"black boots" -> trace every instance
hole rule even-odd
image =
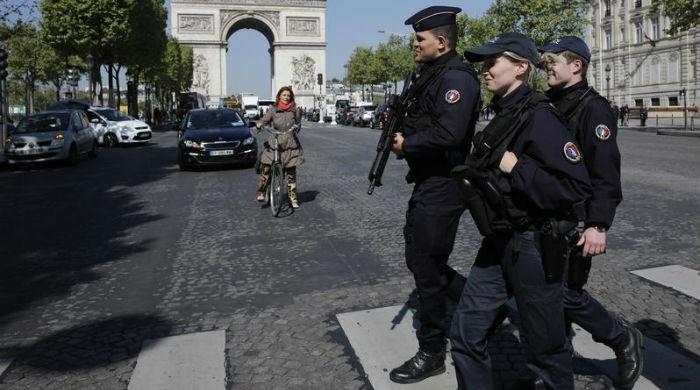
[[[419,349],[415,356],[390,372],[390,378],[393,382],[405,384],[419,382],[431,376],[437,375],[445,372],[446,368],[444,363],[445,359],[445,352],[433,353],[429,353]]]
[[[616,383],[616,388],[624,390],[632,389],[635,383],[638,379],[642,370],[642,335],[640,331],[630,326],[625,326],[625,335],[626,343],[621,347],[614,349],[618,367],[618,379]]]

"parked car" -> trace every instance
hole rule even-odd
[[[363,127],[367,125],[370,121],[372,117],[373,112],[376,108],[376,106],[363,106],[359,107],[357,113],[353,117],[353,125]]]
[[[140,120],[135,119],[124,113],[112,108],[98,107],[91,107],[85,111],[96,132],[99,143],[108,147],[114,147],[120,144],[142,144],[150,142],[152,135],[152,130],[148,124]]]
[[[371,128],[374,129],[374,128],[383,129],[385,124],[388,120],[389,110],[389,105],[383,104],[378,106],[374,111],[369,123]]]
[[[62,110],[58,111],[48,111],[32,114],[22,119],[5,140],[5,153],[9,164],[31,163],[60,160],[72,165],[77,163],[81,155],[87,155],[93,158],[97,156],[97,138],[84,112],[77,110]]]
[[[178,130],[178,142],[177,159],[180,170],[187,170],[196,165],[236,164],[244,164],[250,167],[254,166],[257,158],[257,141],[248,127],[248,123],[236,110],[222,108],[218,109],[198,109],[189,111]]]
[[[353,123],[353,119],[355,115],[359,108],[357,107],[350,107],[344,112],[344,116],[341,119],[342,124],[348,126],[352,125]]]

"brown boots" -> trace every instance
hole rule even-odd
[[[292,208],[296,209],[300,207],[298,201],[298,194],[296,188],[296,183],[288,183],[288,195]]]
[[[265,193],[267,179],[265,175],[261,175],[259,178],[259,181],[256,193],[256,199],[259,203],[265,201]]]

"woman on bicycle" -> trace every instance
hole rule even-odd
[[[297,135],[301,124],[301,111],[294,102],[294,94],[290,86],[281,87],[276,96],[276,104],[268,110],[266,114],[257,122],[256,127],[259,129],[270,124],[275,130],[285,133],[278,137],[280,156],[280,161],[286,172],[288,188],[288,197],[293,208],[299,207],[296,185],[296,168],[303,163],[303,151]],[[256,201],[265,201],[264,191],[269,178],[272,162],[274,158],[274,151],[271,147],[274,143],[274,139],[271,135],[265,145],[265,149],[261,156],[261,167],[262,173],[259,179],[256,195]]]

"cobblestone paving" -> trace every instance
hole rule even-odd
[[[403,181],[406,170],[403,162],[391,160],[384,185],[370,197],[366,195],[366,175],[378,133],[370,129],[309,126],[301,133],[308,163],[299,170],[301,210],[283,210],[283,218],[272,218],[269,210],[252,201],[256,178],[250,170],[230,169],[175,173],[172,133],[161,134],[152,150],[134,148],[103,152],[107,170],[117,168],[111,160],[138,155],[138,167],[150,172],[148,178],[111,180],[82,199],[98,215],[88,218],[91,243],[49,254],[59,243],[35,250],[19,238],[22,258],[33,265],[38,279],[45,270],[41,261],[71,264],[70,271],[48,286],[50,293],[33,295],[26,306],[0,314],[0,356],[14,356],[16,361],[0,379],[1,389],[126,389],[143,339],[217,329],[227,330],[226,361],[229,389],[372,389],[335,316],[340,313],[405,303],[413,289],[413,279],[404,264],[401,229],[410,189]],[[674,263],[698,270],[700,185],[698,174],[700,140],[659,137],[645,133],[621,132],[620,142],[623,153],[624,201],[610,235],[610,249],[604,258],[596,259],[588,289],[610,310],[673,350],[700,363],[700,304],[694,299],[631,274],[627,271]],[[490,346],[500,389],[514,388],[517,378],[525,372],[516,329],[511,325],[500,328]],[[467,274],[480,239],[467,214],[461,224],[451,263],[459,270]],[[609,389],[612,384],[584,362],[577,362],[577,389]],[[0,179],[16,190],[27,183],[39,185],[47,172],[0,172]],[[97,180],[105,174],[97,164],[81,167]],[[106,197],[117,210],[104,211],[97,205]],[[0,197],[0,206],[5,207],[19,198]],[[114,226],[110,229],[100,227],[105,220]],[[32,191],[29,198],[39,202],[39,196]],[[30,284],[25,290],[39,288],[42,284]],[[75,177],[72,183],[77,186],[84,179]],[[61,168],[53,173],[71,175]],[[19,295],[13,290],[4,295]]]

